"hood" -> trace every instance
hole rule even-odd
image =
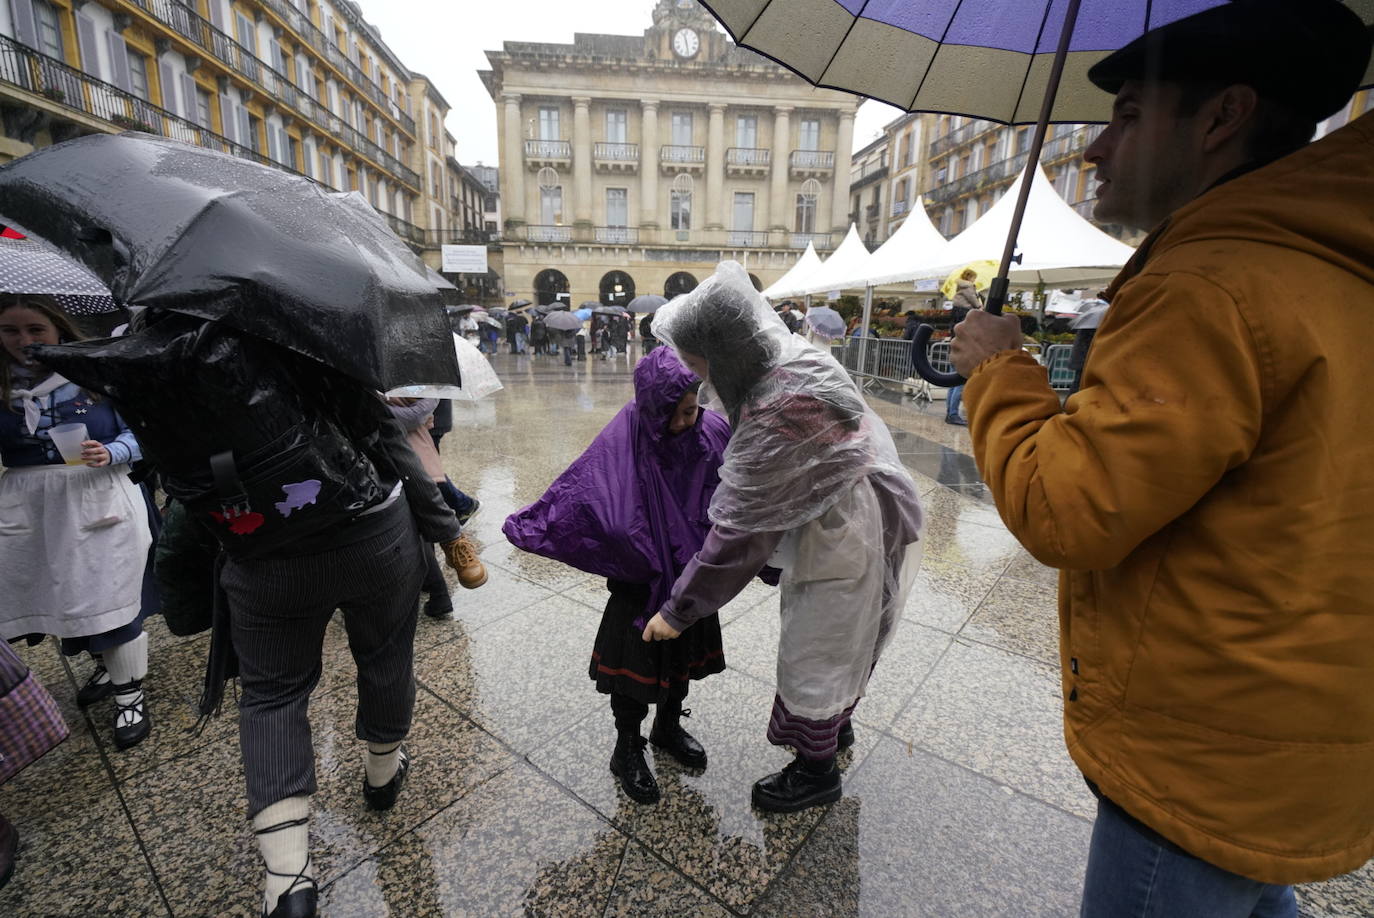
[[[1139,247],[1138,252],[1109,288],[1107,299],[1148,263],[1177,246],[1214,240],[1232,242],[1237,240],[1265,244],[1319,258],[1374,284],[1374,113],[1368,114],[1290,155],[1216,187],[1179,209]]]
[[[635,404],[642,431],[656,445],[669,438],[668,427],[678,404],[686,392],[699,381],[670,348],[657,348],[637,363],[633,375],[635,394]]]

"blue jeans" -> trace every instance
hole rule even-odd
[[[1298,918],[1294,887],[1262,883],[1234,874],[1194,857],[1155,833],[1109,800],[1101,798],[1091,840],[1080,918]]]
[[[960,409],[962,394],[964,387],[963,385],[959,385],[948,390],[947,397],[947,417],[958,417],[960,414]]]

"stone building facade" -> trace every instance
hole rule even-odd
[[[774,63],[733,45],[695,0],[659,0],[651,28],[636,36],[577,34],[571,44],[506,42],[502,50],[488,52],[491,69],[480,74],[496,105],[500,155],[505,280],[508,291],[544,302],[567,290],[575,301],[623,302],[640,293],[676,294],[694,286],[727,257],[743,262],[761,286],[783,275],[810,241],[824,251],[838,244],[849,223],[850,154],[857,97],[814,88]]]

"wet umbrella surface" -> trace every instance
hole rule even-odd
[[[410,384],[456,382],[458,373],[439,293],[421,261],[376,217],[301,177],[164,138],[130,133],[88,136],[41,150],[0,168],[0,194],[9,217],[66,251],[108,284],[115,297],[130,306],[155,307],[214,320],[313,358],[379,390]]]

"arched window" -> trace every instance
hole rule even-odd
[[[624,306],[635,297],[635,285],[633,280],[626,272],[615,270],[607,273],[601,279],[599,289],[599,300],[606,305],[613,305]]]
[[[543,305],[554,302],[558,294],[569,292],[569,283],[567,277],[560,271],[551,268],[541,271],[536,277],[534,283],[536,300],[539,305]]]
[[[796,220],[795,231],[799,233],[815,233],[815,227],[817,203],[821,188],[820,183],[814,179],[808,179],[802,185],[796,199]]]
[[[674,179],[671,185],[670,196],[670,223],[671,229],[681,232],[689,231],[691,227],[692,194],[694,185],[692,175],[685,173],[680,173]]]
[[[664,296],[670,299],[692,291],[698,284],[697,279],[688,272],[677,272],[667,278],[664,289]]]

